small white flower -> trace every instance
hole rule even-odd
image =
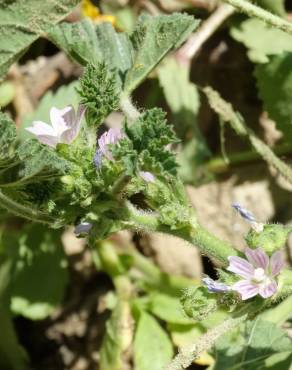
[[[55,148],[58,143],[71,144],[78,135],[82,119],[85,112],[85,107],[81,105],[78,108],[77,114],[71,105],[62,109],[58,109],[53,106],[50,111],[50,115],[51,125],[41,121],[34,121],[32,126],[25,129],[33,134],[34,134],[39,141],[40,142],[51,147]]]

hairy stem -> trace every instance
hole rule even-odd
[[[239,11],[246,14],[251,17],[255,17],[260,19],[266,23],[292,35],[292,23],[280,17],[275,15],[264,9],[245,0],[223,0],[227,3],[231,5]]]
[[[192,363],[194,359],[199,358],[203,351],[209,350],[219,337],[235,328],[236,327],[247,319],[247,314],[246,314],[239,317],[226,320],[218,326],[211,329],[206,333],[199,338],[195,343],[182,348],[177,355],[172,361],[166,368],[165,370],[181,370],[187,368]]]
[[[133,121],[137,119],[140,115],[140,113],[138,109],[136,108],[131,99],[128,95],[125,95],[121,97],[120,102],[120,107],[123,112],[127,118],[131,121]]]
[[[0,201],[1,207],[6,209],[8,211],[20,217],[21,217],[32,220],[32,221],[41,223],[52,224],[54,223],[54,219],[40,211],[36,209],[19,203],[9,197],[9,196],[5,194],[0,190]]]
[[[181,238],[200,249],[201,253],[205,254],[211,258],[213,258],[224,265],[228,265],[228,256],[239,254],[231,245],[226,242],[221,240],[212,234],[197,223],[195,222],[191,222],[190,227],[185,229],[173,230],[169,227],[162,224],[159,219],[159,215],[156,213],[152,213],[139,210],[130,203],[125,204],[129,213],[130,221],[128,226],[133,229],[141,229],[147,231],[154,231],[169,234]]]

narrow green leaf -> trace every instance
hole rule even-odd
[[[35,40],[48,30],[50,26],[57,23],[63,18],[78,4],[79,0],[48,0],[44,1],[34,0],[3,0],[0,4],[0,80],[6,72],[11,64],[17,60]]]
[[[1,253],[0,256],[0,325],[1,329],[0,342],[0,368],[7,370],[23,370],[27,369],[27,357],[25,351],[20,345],[17,338],[13,325],[12,317],[9,309],[10,295],[10,286],[12,278],[14,262],[12,258]],[[2,240],[1,243],[0,250],[3,250]]]
[[[123,364],[122,357],[123,352],[126,351],[131,343],[132,337],[132,326],[130,308],[129,301],[119,300],[118,301],[112,313],[111,318],[107,321],[106,326],[106,333],[103,340],[100,352],[100,370],[120,370]]]
[[[166,366],[173,356],[173,350],[170,339],[153,316],[143,312],[139,319],[134,342],[134,354],[135,370],[161,370]]]

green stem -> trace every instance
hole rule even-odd
[[[54,223],[54,219],[53,219],[49,216],[38,210],[19,203],[9,197],[0,190],[0,203],[1,207],[18,216],[21,217],[32,220],[32,221],[41,223],[52,224]]]
[[[246,314],[239,317],[226,320],[218,326],[211,329],[206,333],[201,336],[195,343],[182,348],[177,355],[172,361],[166,368],[165,370],[181,370],[186,368],[191,365],[194,359],[198,358],[205,351],[209,350],[219,337],[232,330],[246,320],[248,315]]]
[[[245,151],[239,153],[235,153],[227,155],[228,159],[228,163],[221,157],[213,159],[206,163],[206,168],[213,173],[218,174],[228,171],[233,167],[249,164],[258,161],[264,161],[261,155],[253,150]],[[275,154],[279,156],[283,155],[292,154],[292,146],[286,143],[274,147],[273,150]]]
[[[292,35],[292,23],[280,17],[275,15],[264,9],[245,0],[223,0],[227,3],[231,5],[235,8],[240,12],[244,13],[251,17],[255,17],[260,19],[268,24],[277,28]]]
[[[143,230],[160,232],[172,235],[183,239],[199,248],[202,253],[210,257],[215,259],[224,265],[228,265],[228,256],[236,255],[239,254],[230,244],[219,239],[205,229],[196,222],[192,222],[189,228],[177,230],[173,230],[169,227],[162,225],[159,219],[159,215],[155,213],[140,211],[133,206],[130,202],[125,203],[129,213],[130,221],[128,225],[133,229],[143,229]]]

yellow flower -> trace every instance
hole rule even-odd
[[[83,0],[82,3],[82,12],[83,16],[91,18],[94,22],[109,22],[113,24],[115,27],[116,22],[116,18],[114,16],[110,15],[105,15],[101,14],[98,8],[89,0]]]

